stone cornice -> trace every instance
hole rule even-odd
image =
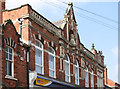
[[[40,25],[46,29],[50,32],[51,32],[55,35],[59,37],[61,36],[60,32],[60,28],[59,28],[52,23],[41,15],[34,10],[32,8],[30,14],[27,14],[22,16],[24,19],[29,17],[29,18],[35,22],[36,23]]]
[[[59,44],[60,43],[55,40],[51,38],[37,29],[34,27],[29,25],[30,28],[36,32],[47,38],[55,43],[59,45]]]

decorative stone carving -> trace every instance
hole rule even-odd
[[[35,34],[33,35],[35,39],[39,40],[39,41],[43,43],[41,44],[44,44],[44,40],[41,36],[41,34]]]
[[[39,33],[38,37],[40,41],[41,39],[41,35]]]
[[[89,50],[84,47],[83,49],[85,53],[93,59],[94,59],[94,54],[92,54]]]
[[[43,26],[47,28],[47,30],[55,34],[60,37],[60,32],[59,28],[55,27],[52,23],[49,22],[45,19],[39,14],[37,13],[33,10],[31,10],[30,18],[34,20],[36,23],[41,24],[41,26]]]
[[[81,67],[84,68],[85,68],[85,62],[83,58],[81,58]]]
[[[62,46],[60,46],[60,56],[63,57],[65,56],[64,49],[64,47]]]
[[[71,36],[70,43],[74,45],[77,44],[75,42],[74,35],[72,33]]]
[[[48,46],[52,47],[55,51],[56,49],[56,47],[53,41],[52,41],[48,43],[49,45]]]

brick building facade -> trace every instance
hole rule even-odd
[[[104,73],[104,79],[105,89],[120,89],[120,84],[109,79],[107,75],[107,68],[105,64]]]
[[[36,11],[29,5],[28,4],[9,10],[1,9],[2,13],[1,18],[0,41],[1,39],[2,44],[0,48],[0,51],[2,55],[0,60],[1,64],[0,67],[2,76],[0,76],[0,78],[2,81],[2,86],[0,87],[41,87],[46,86],[43,88],[60,87],[69,87],[67,88],[74,87],[87,87],[91,88],[104,87],[104,56],[103,56],[101,51],[97,51],[94,46],[94,44],[92,44],[92,49],[88,50],[80,41],[76,22],[72,3],[68,3],[68,7],[64,15],[64,20],[53,22],[54,23],[51,22],[41,15]],[[5,3],[1,2],[1,4],[5,7]]]

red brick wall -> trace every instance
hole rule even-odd
[[[0,25],[2,22],[2,12],[1,1],[0,2]]]
[[[6,28],[4,30],[4,39],[11,37],[11,38],[17,45],[15,49],[14,50],[14,54],[18,52],[17,51],[21,52],[20,53],[20,56],[19,58],[19,56],[14,55],[14,77],[17,79],[19,80],[17,80],[9,79],[5,78],[6,74],[6,60],[5,53],[6,55],[5,51],[2,52],[2,69],[3,67],[2,80],[4,81],[1,81],[9,87],[21,86],[26,87],[27,82],[26,67],[26,55],[25,58],[23,53],[25,50],[26,51],[23,47],[19,45],[18,40],[18,34],[17,36],[13,26],[12,25],[8,23],[6,26]],[[23,62],[21,59],[20,61],[20,57],[21,57],[23,57],[24,58]],[[5,50],[6,45],[4,42],[4,48]],[[24,51],[22,50],[23,48],[24,50]],[[19,50],[17,49],[21,49]]]
[[[25,6],[20,7],[17,9],[11,10],[7,10],[3,12],[3,22],[4,22],[9,19],[11,19],[12,20],[14,25],[15,25],[17,32],[19,32],[19,24],[18,20],[20,17],[21,19],[23,15],[25,15],[29,14],[29,5],[25,5]],[[25,39],[23,40],[28,41],[28,37],[29,39],[28,34],[29,34],[28,31],[28,27],[24,27],[22,30],[22,39]],[[28,20],[23,19],[25,20],[23,20],[23,25],[24,25],[28,24]]]
[[[26,57],[22,62],[19,57],[15,57],[15,77],[18,78],[19,81],[7,80],[4,79],[5,73],[5,62],[3,63],[4,65],[3,81],[7,83],[7,85],[12,86],[16,86],[11,83],[15,84],[19,83],[20,84],[23,86],[26,86],[26,68]],[[22,7],[14,10],[8,11],[4,11],[3,13],[4,19],[3,17],[3,22],[8,19],[12,19],[17,30],[18,32],[19,30],[19,24],[17,20],[19,17],[20,19],[22,15],[26,15],[26,14],[30,13],[31,7],[27,5],[26,5]],[[45,31],[45,27],[42,27],[37,24],[33,21],[29,19],[24,19],[23,21],[24,25],[31,23],[31,26],[32,26],[38,30],[40,32],[45,34],[40,36],[45,40],[44,45],[44,50],[48,51],[48,43],[52,41],[52,40],[48,39],[50,38],[54,40],[59,43],[59,38],[56,36],[52,34],[46,30]],[[24,39],[26,41],[30,40],[32,44],[35,44],[35,39],[33,34],[37,35],[41,33],[36,32],[35,30],[30,28],[30,27],[24,27],[22,30],[22,39]],[[60,60],[57,56],[56,59],[56,79],[61,81],[65,81],[65,75],[64,68],[62,73],[60,70]],[[16,36],[12,26],[10,25],[8,25],[8,27],[5,31],[5,35],[4,33],[5,38],[10,37],[17,43],[18,43],[17,36]],[[31,71],[34,71],[35,69],[35,47],[33,45],[29,45],[31,46],[30,51],[30,66],[29,66]],[[49,77],[49,65],[48,53],[44,51],[44,76]],[[67,54],[68,53],[70,57],[70,63],[71,61],[70,68],[70,73],[72,74],[71,79],[71,83],[74,84],[75,82],[75,78],[73,74],[73,64],[72,66],[73,60],[73,56],[71,51],[67,52],[66,48],[65,50],[65,54]],[[57,48],[57,50],[55,50],[56,55],[59,56],[60,56],[60,45],[56,43],[54,43]],[[90,62],[94,64],[96,64],[95,62],[90,59],[90,58],[85,55],[84,54],[85,59],[86,59]],[[85,80],[80,79],[80,84],[81,86],[85,86]],[[67,29],[65,25],[64,33],[64,37],[67,38]],[[21,45],[20,47],[21,51],[21,56],[25,56],[24,52],[24,48],[23,51]],[[95,75],[94,77],[94,85],[96,86],[97,81],[97,77]],[[97,70],[95,67],[94,73],[97,74]],[[65,47],[67,47],[68,44],[64,42]],[[79,70],[80,74],[79,74],[81,78],[81,69]],[[77,45],[80,45],[80,39],[78,39],[79,44]],[[90,73],[89,76],[89,82],[91,81],[90,78]],[[5,60],[5,53],[3,53],[4,58]],[[69,49],[72,49],[71,45],[70,47],[69,45]],[[74,25],[75,30],[76,30],[76,26]],[[49,38],[45,37],[46,34]],[[17,47],[15,50],[15,52],[17,51]],[[78,58],[80,62],[80,57],[78,57]],[[76,54],[76,49],[74,51]],[[81,54],[79,51],[79,55]],[[71,23],[72,22],[68,23],[71,24]],[[92,65],[90,64],[89,64],[90,66]],[[91,70],[90,68],[89,71]],[[91,86],[90,84],[89,86]],[[76,58],[76,55],[75,56]],[[11,81],[13,82],[10,82]]]

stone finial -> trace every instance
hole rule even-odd
[[[103,54],[102,50],[100,51],[101,55]]]
[[[69,2],[68,5],[73,6],[73,3],[71,2]]]
[[[95,45],[94,47],[94,43],[92,43],[92,49],[94,49]]]
[[[91,51],[94,55],[95,54],[97,53],[95,48],[93,47],[95,47],[94,44],[95,43],[92,43],[92,47]]]

